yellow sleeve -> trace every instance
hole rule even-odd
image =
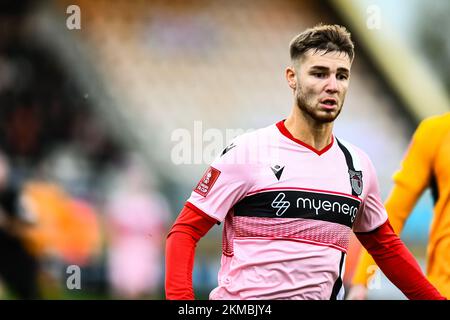
[[[394,185],[386,201],[385,205],[391,225],[396,233],[400,234],[403,228],[404,224],[422,193],[428,185],[431,175],[433,158],[440,139],[436,136],[440,130],[435,130],[435,118],[423,120],[414,134],[406,154],[402,161],[400,169],[393,175]],[[370,255],[363,249],[360,254],[359,261],[352,280],[353,285],[360,284],[367,286],[369,278],[376,270],[376,264]]]

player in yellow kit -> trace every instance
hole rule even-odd
[[[421,122],[413,137],[406,155],[402,162],[400,170],[394,174],[394,186],[385,204],[392,226],[397,233],[401,233],[406,220],[411,213],[417,201],[427,187],[431,188],[434,200],[434,212],[429,237],[429,242],[427,248],[427,276],[431,283],[446,297],[450,299],[450,112],[445,114],[428,118]],[[372,274],[370,266],[376,264],[365,249],[361,255],[352,283],[352,287],[347,299],[365,299],[367,295],[367,286],[368,278]]]

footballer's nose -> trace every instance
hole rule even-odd
[[[338,92],[338,86],[336,78],[334,76],[330,76],[327,81],[326,88],[325,86],[325,91],[328,93],[334,93]]]

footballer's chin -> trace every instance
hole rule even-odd
[[[311,103],[303,96],[297,96],[297,104],[300,110],[305,114],[319,123],[329,123],[334,121],[338,116],[342,108],[342,104],[336,103],[332,104],[328,103],[320,103],[322,102]]]
[[[332,122],[337,118],[340,113],[341,109],[336,107],[332,109],[328,108],[324,109],[321,108],[315,112],[313,118],[315,118],[315,120],[323,123],[327,123]]]

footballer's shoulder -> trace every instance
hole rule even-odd
[[[427,122],[442,123],[440,122],[448,123],[449,120],[450,122],[450,112],[446,112],[446,113],[435,115],[426,118],[421,122]]]
[[[232,139],[230,145],[231,143],[235,144],[246,145],[250,144],[253,145],[259,141],[263,141],[270,135],[273,130],[272,126],[268,126],[263,128],[255,129],[250,129],[244,133],[238,135]]]
[[[422,131],[426,133],[426,134],[431,133],[437,133],[442,131],[446,132],[450,130],[450,112],[446,113],[429,117],[422,120],[420,124],[419,125],[418,131]]]
[[[433,149],[437,147],[444,137],[448,137],[450,132],[450,112],[447,113],[436,115],[426,118],[420,122],[414,133],[412,141],[416,145],[422,146],[428,150]]]

